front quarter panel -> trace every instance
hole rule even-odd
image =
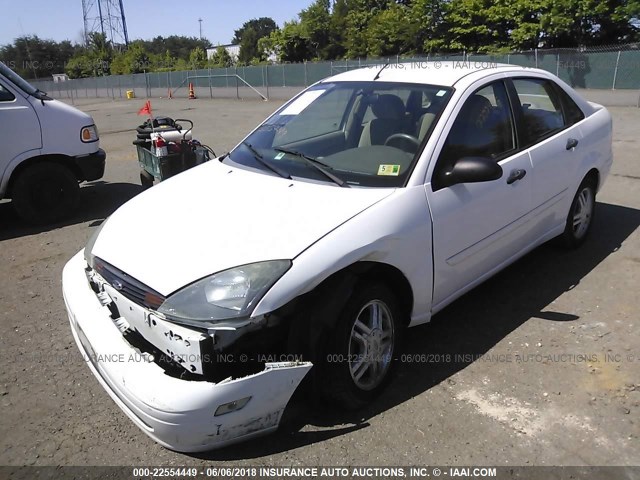
[[[429,321],[432,290],[432,250],[431,221],[423,186],[400,189],[350,220],[311,246],[294,259],[292,267],[270,290],[257,305],[253,313],[254,317],[273,311],[299,296],[310,291],[331,275],[351,265],[361,261],[380,262],[397,268],[407,279],[412,287],[414,300],[411,318],[412,325]]]
[[[74,157],[95,153],[99,148],[99,140],[92,142],[85,143],[80,140],[81,128],[94,124],[92,117],[76,108],[57,100],[50,100],[43,102],[30,96],[30,101],[38,116],[42,129],[42,135],[43,153],[50,154],[59,154]]]

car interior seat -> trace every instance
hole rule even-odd
[[[405,132],[405,107],[403,102],[398,96],[390,94],[384,94],[379,96],[371,106],[372,112],[375,117],[364,126],[359,142],[359,147],[374,145],[383,145],[390,135]]]
[[[481,155],[487,151],[495,140],[495,133],[493,130],[493,108],[490,101],[486,97],[477,94],[470,97],[460,113],[459,118],[462,122],[462,127],[458,134],[467,148],[476,150],[475,155]]]

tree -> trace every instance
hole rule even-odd
[[[111,63],[114,53],[109,42],[104,34],[96,32],[92,32],[89,36],[88,48],[81,48],[76,53],[67,63],[65,71],[69,77],[74,78],[96,76],[104,76],[110,74]]]
[[[240,29],[235,30],[233,39],[232,40],[232,44],[237,45],[241,44],[241,42],[246,30],[251,29],[257,34],[258,38],[265,37],[278,28],[274,20],[268,17],[262,17],[260,18],[250,20],[244,23]]]
[[[304,36],[306,37],[313,53],[313,56],[317,59],[325,59],[329,58],[329,47],[331,39],[331,23],[330,0],[316,0],[310,6],[299,13],[300,22]]]
[[[308,38],[305,34],[303,27],[299,22],[294,21],[290,22],[286,22],[281,30],[272,33],[271,38],[274,44],[277,45],[276,52],[280,61],[291,62],[302,62],[308,59],[312,56],[311,46]]]
[[[278,28],[273,19],[266,17],[262,17],[258,19],[253,19],[245,22],[241,28],[235,31],[234,37],[231,43],[240,45],[239,62],[244,64],[248,64],[255,58],[263,60],[264,53],[258,49],[258,41],[262,38],[267,37]]]
[[[380,10],[369,22],[367,30],[367,54],[373,56],[383,56],[403,54],[410,50],[415,50],[415,39],[411,34],[412,29],[407,27],[411,24],[412,20],[409,7],[399,4],[392,4],[388,9]]]
[[[206,49],[211,47],[211,43],[207,40],[193,37],[177,36],[172,36],[166,37],[158,36],[149,41],[145,40],[142,41],[145,48],[150,54],[161,55],[165,55],[168,51],[171,57],[176,58],[188,59],[192,50],[199,47],[206,51]]]
[[[189,65],[190,69],[202,69],[206,67],[207,59],[207,55],[205,49],[204,51],[201,47],[197,47],[192,50],[189,56]]]
[[[410,36],[414,39],[416,51],[418,53],[423,53],[438,52],[446,49],[449,39],[449,31],[450,25],[447,19],[449,2],[445,0],[413,0],[410,7],[410,14],[411,22],[408,27]]]
[[[330,37],[329,44],[326,49],[326,59],[334,59],[343,57],[346,52],[345,44],[347,23],[347,17],[349,9],[347,2],[347,0],[334,0],[330,21],[329,34]]]
[[[233,66],[233,60],[226,48],[222,46],[218,46],[216,50],[209,61],[209,65],[216,67],[228,67]]]
[[[16,38],[12,44],[5,45],[0,47],[0,59],[24,78],[49,78],[51,74],[63,72],[68,61],[81,48],[77,45],[73,45],[68,41],[58,42],[40,39],[37,35],[29,35]]]
[[[242,39],[240,43],[239,62],[243,64],[249,64],[253,58],[259,57],[258,42],[261,37],[259,37],[257,32],[252,28],[247,28],[243,33]]]
[[[110,73],[113,75],[116,74],[130,74],[141,73],[152,69],[152,61],[150,55],[145,49],[143,43],[139,41],[135,41],[129,45],[126,51],[124,51],[115,55],[111,63]]]

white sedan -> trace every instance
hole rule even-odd
[[[207,450],[275,430],[290,398],[305,376],[309,389],[343,408],[358,408],[373,398],[389,380],[405,328],[428,322],[434,313],[542,243],[559,236],[570,248],[580,245],[587,237],[594,217],[595,198],[612,165],[612,123],[606,108],[583,100],[573,89],[548,72],[507,65],[444,64],[398,64],[355,70],[325,79],[299,94],[265,121],[228,154],[161,183],[126,203],[104,222],[84,250],[71,259],[63,271],[63,291],[73,334],[94,375],[121,409],[148,435],[166,447],[181,451]],[[154,224],[144,221],[154,211]]]

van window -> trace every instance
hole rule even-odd
[[[33,95],[36,93],[37,89],[23,79],[9,68],[4,63],[0,62],[0,74],[8,81],[15,85],[29,95]]]
[[[1,84],[0,85],[0,102],[14,101],[15,97],[15,96]]]

